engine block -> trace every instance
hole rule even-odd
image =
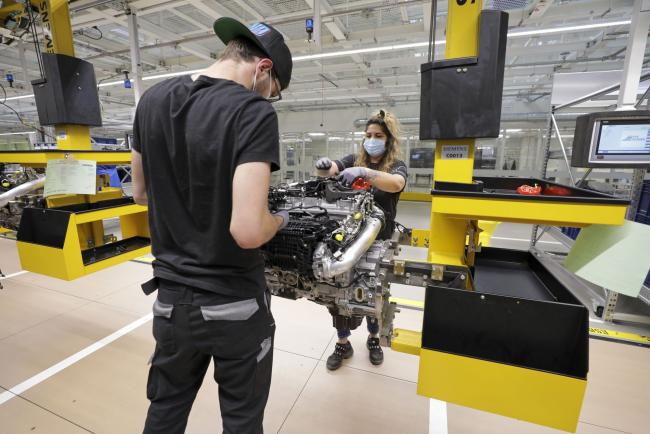
[[[380,339],[383,345],[389,346],[392,336],[395,305],[390,302],[389,286],[380,279],[380,263],[382,258],[390,255],[395,246],[390,240],[381,241],[376,239],[383,226],[384,214],[375,204],[370,192],[353,190],[344,187],[334,180],[319,179],[270,189],[269,206],[272,211],[287,210],[290,216],[289,224],[262,248],[266,264],[265,274],[268,287],[274,295],[292,299],[305,298],[327,307],[334,319],[334,325],[355,329],[365,315],[376,318],[380,326]]]
[[[42,194],[35,193],[43,186],[43,178],[40,178],[38,173],[32,169],[22,169],[15,165],[4,165],[0,164],[0,226],[9,229],[17,231],[21,220],[23,208],[41,206],[43,201]]]

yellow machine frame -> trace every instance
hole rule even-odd
[[[59,248],[50,247],[34,242],[26,242],[18,241],[17,245],[22,267],[26,270],[63,279],[70,280],[84,275],[148,253],[151,247],[143,247],[111,257],[85,266],[82,260],[82,251],[102,246],[109,240],[104,233],[103,219],[119,217],[123,239],[134,237],[150,237],[147,218],[147,208],[133,204],[129,204],[89,211],[71,213],[63,247]],[[58,150],[52,151],[18,151],[0,152],[0,161],[7,163],[14,163],[32,167],[46,167],[49,160],[64,159],[93,160],[100,164],[109,165],[130,164],[130,151],[112,152],[101,152],[92,150],[89,127],[84,125],[63,124],[54,126]],[[67,0],[45,0],[40,2],[32,1],[32,5],[38,8],[44,29],[45,50],[49,53],[55,53],[70,56],[75,56],[73,36]],[[98,191],[92,195],[70,195],[52,196],[47,198],[48,208],[55,209],[73,205],[94,204],[102,201],[122,198],[122,189],[111,188],[98,182]],[[23,4],[13,3],[0,9],[0,15],[26,8]]]
[[[85,266],[82,257],[82,244],[88,240],[87,231],[90,225],[98,223],[105,219],[119,217],[123,239],[138,236],[148,237],[149,235],[146,207],[134,204],[117,208],[118,213],[114,208],[76,214],[72,214],[68,223],[63,248],[58,248],[37,244],[17,241],[17,245],[21,264],[24,269],[65,280],[72,280],[100,270],[143,255],[150,252],[149,246],[138,249]]]
[[[422,348],[422,332],[396,329],[393,338],[392,349],[419,356],[418,393],[425,396],[539,424],[575,433],[586,386],[587,380]],[[540,223],[581,227],[591,224],[623,224],[626,206],[606,204],[600,205],[546,201],[494,200],[448,195],[429,197],[432,205],[429,232],[414,230],[412,244],[428,247],[428,262],[433,264],[472,267],[475,249],[466,249],[466,243],[477,244],[480,238],[478,219],[495,222]],[[479,23],[482,1],[471,2],[449,1],[447,28],[446,59],[477,56]],[[441,181],[471,184],[473,175],[475,139],[457,140],[438,140],[435,153],[434,182]],[[468,159],[443,159],[441,154],[442,145],[468,145]],[[415,193],[408,199],[421,200],[422,194]],[[487,226],[488,230],[494,230],[494,226]],[[485,233],[483,242],[489,237]]]

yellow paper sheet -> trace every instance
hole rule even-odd
[[[650,226],[627,221],[622,226],[594,225],[582,229],[565,262],[565,267],[580,277],[592,283],[616,292],[633,297],[637,297],[650,268]]]
[[[46,169],[46,180],[44,190],[44,196],[48,197],[52,195],[67,194],[96,194],[96,162],[88,160],[60,159],[48,161]]]

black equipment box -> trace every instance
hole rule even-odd
[[[427,287],[422,338],[423,348],[584,379],[588,371],[588,310],[571,293],[531,252],[493,248],[484,248],[476,256],[474,272],[474,291],[455,289],[432,285]]]
[[[480,25],[478,57],[452,59],[432,62],[421,65],[420,140],[438,139],[453,139],[498,137],[500,128],[505,59],[508,27],[508,14],[502,11],[484,10],[480,16]]]
[[[42,56],[45,78],[31,81],[33,87],[40,125],[71,124],[93,126],[102,126],[101,112],[96,80],[93,65],[89,62],[70,56],[59,54],[43,53]]]

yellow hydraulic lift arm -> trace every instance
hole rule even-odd
[[[466,118],[471,107],[445,99],[444,103],[461,111],[443,110],[459,117],[465,127],[455,130],[441,126],[439,117],[451,122],[455,121],[439,111],[441,101],[429,104],[425,98],[438,98],[433,84],[426,95],[423,77],[423,107],[434,117],[421,119],[421,135],[421,139],[436,139],[434,183],[429,234],[426,238],[432,273],[427,285],[424,312],[423,332],[395,329],[392,346],[395,350],[419,356],[418,394],[575,433],[586,386],[588,331],[588,311],[551,276],[543,274],[555,291],[555,303],[513,295],[475,292],[474,268],[478,245],[478,219],[527,223],[542,221],[581,227],[590,224],[622,224],[626,204],[595,200],[592,204],[577,197],[573,200],[559,201],[549,197],[525,198],[515,195],[512,186],[502,187],[514,194],[491,194],[472,188],[477,184],[473,177],[475,137],[493,137],[498,128],[498,115],[483,132],[473,136],[466,131],[477,131]],[[446,60],[422,65],[437,79],[445,78],[446,92],[452,82],[456,98],[470,100],[486,86],[497,86],[481,76],[482,18],[499,27],[501,43],[505,43],[507,18],[499,17],[500,12],[482,10],[482,0],[449,0],[446,37]],[[555,330],[563,336],[545,336],[542,328],[526,315],[541,317],[560,313],[568,320]],[[465,271],[465,290],[445,286],[441,275],[452,268]],[[507,251],[507,256],[527,259],[539,268],[539,264],[530,253]],[[553,342],[546,355],[544,349],[524,341],[529,338],[535,343]],[[534,357],[512,357],[512,353],[532,350]],[[486,105],[500,108],[500,100],[486,99]],[[547,362],[557,355],[565,360],[562,365]],[[495,249],[486,249],[481,255],[496,257]],[[489,49],[506,48],[490,40]],[[510,271],[504,269],[502,280],[508,282]],[[521,329],[508,331],[507,324],[515,324]],[[472,80],[475,87],[462,88]],[[423,126],[427,128],[428,137],[422,134]]]
[[[45,50],[49,53],[55,53],[62,54],[73,57],[75,56],[73,36],[68,5],[68,0],[42,0],[39,4],[39,12],[44,29],[44,40]],[[87,150],[92,148],[89,127],[84,125],[63,124],[55,126],[55,131],[58,149],[67,150]]]
[[[97,192],[92,195],[60,195],[47,197],[47,208],[40,210],[24,208],[17,244],[22,266],[26,270],[68,280],[76,278],[148,253],[150,243],[146,207],[134,204],[129,198],[123,198],[122,190],[104,185],[98,176]],[[103,164],[130,164],[130,152],[111,152],[93,151],[91,141],[89,125],[97,124],[79,119],[78,115],[68,115],[67,118],[80,123],[58,123],[54,125],[57,145],[57,150],[39,151],[16,151],[0,152],[0,161],[38,167],[46,166],[50,159],[67,159],[93,160]],[[46,53],[64,57],[55,61],[70,62],[76,67],[75,58],[74,42],[67,0],[42,0],[30,3],[38,10],[44,30],[44,48]],[[123,240],[105,234],[103,220],[108,218],[119,218]],[[77,70],[76,76],[89,78],[85,83],[95,83],[92,68],[86,65],[84,70]],[[21,4],[13,3],[0,9],[0,16],[25,7]],[[62,80],[54,74],[34,86],[39,86],[44,82]],[[58,105],[54,103],[54,108],[48,106],[49,114],[58,110]],[[91,95],[87,86],[78,88]]]

